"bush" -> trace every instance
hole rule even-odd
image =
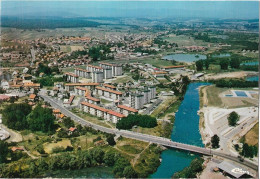
[[[65,150],[65,148],[63,147],[55,147],[52,149],[52,153],[57,153],[66,151]]]
[[[134,126],[136,125],[141,127],[152,128],[157,126],[157,122],[156,118],[152,117],[148,115],[141,115],[135,114],[131,114],[126,117],[123,118],[117,122],[116,127],[119,129],[130,129]]]

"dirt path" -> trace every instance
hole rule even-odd
[[[7,131],[9,132],[10,136],[10,138],[6,141],[9,142],[21,142],[23,139],[21,134],[15,131],[8,128],[4,125],[2,123],[2,128]]]
[[[25,151],[28,155],[29,156],[33,159],[35,159],[40,158],[33,155],[27,150],[26,150],[24,146],[20,146],[24,149],[24,153]]]
[[[134,167],[136,163],[142,153],[149,147],[151,143],[149,143],[144,149],[141,153],[137,154],[137,155],[133,160],[133,165]]]
[[[131,154],[124,151],[123,151],[115,146],[114,147],[115,149],[121,152],[130,156],[134,156],[134,157],[138,154]]]

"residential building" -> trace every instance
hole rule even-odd
[[[94,91],[95,94],[97,95],[106,97],[112,99],[117,100],[121,100],[122,96],[122,92],[117,91],[102,87],[98,86]]]
[[[92,73],[92,82],[97,83],[103,83],[103,79],[104,77],[103,72],[99,71],[95,71],[93,72]]]

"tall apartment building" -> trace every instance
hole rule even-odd
[[[95,71],[93,72],[92,73],[92,82],[97,83],[102,83],[103,81],[104,76],[103,72],[99,71]]]
[[[103,69],[104,75],[104,79],[111,79],[112,77],[112,68],[105,68]]]
[[[130,96],[130,105],[132,108],[139,109],[143,108],[144,102],[144,95],[139,93],[131,93]]]

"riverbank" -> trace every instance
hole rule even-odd
[[[202,147],[203,145],[201,137],[199,130],[199,116],[197,113],[199,109],[200,105],[199,98],[199,87],[203,85],[208,85],[208,83],[190,83],[184,96],[184,98],[181,103],[178,110],[175,115],[175,119],[174,126],[172,131],[171,138],[174,141],[194,145]],[[154,178],[171,178],[174,173],[181,171],[186,167],[188,167],[193,159],[199,157],[198,155],[192,154],[188,152],[171,149],[163,151],[161,156],[162,160],[161,164],[158,168],[156,172],[149,177]]]

